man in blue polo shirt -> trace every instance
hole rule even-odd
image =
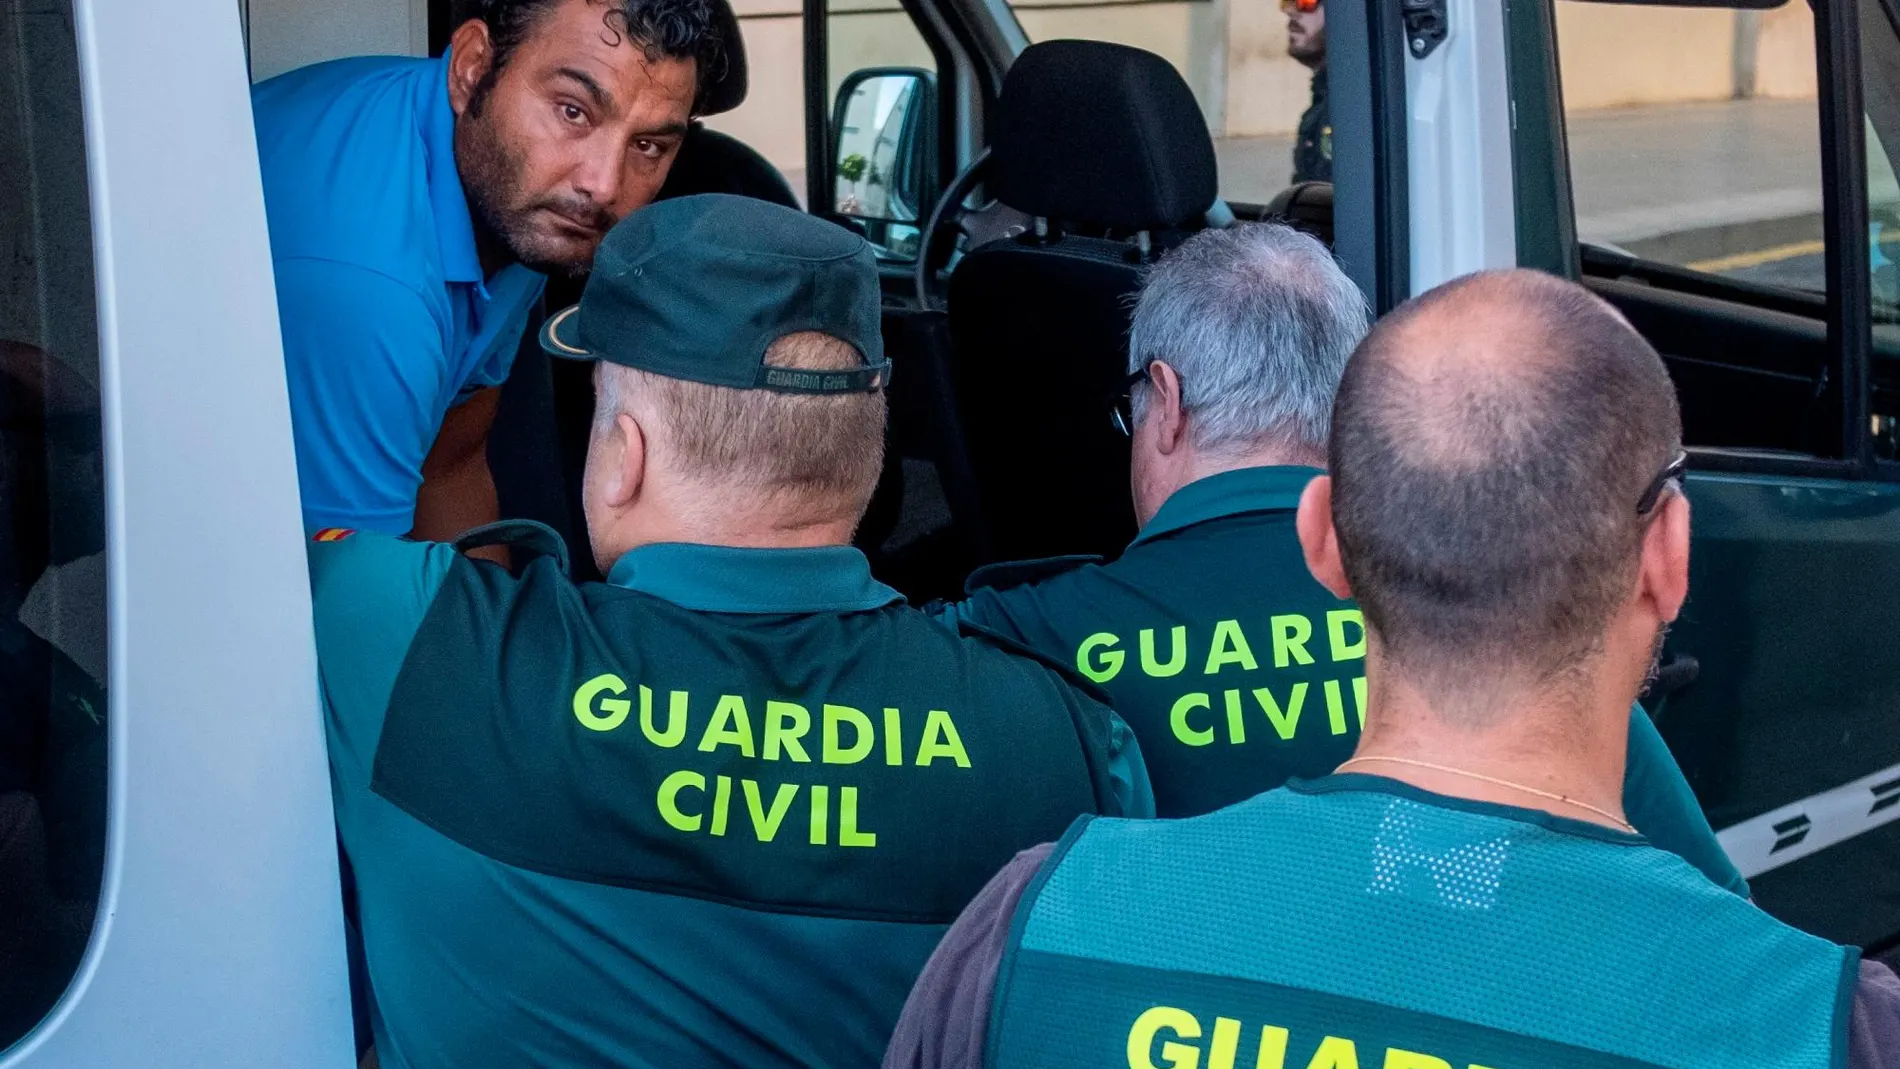
[[[666,176],[707,77],[719,71],[720,29],[710,0],[476,0],[440,60],[370,57],[319,63],[258,85],[254,108],[270,229],[306,524],[445,538],[496,517],[498,505],[484,450],[499,391],[547,274],[584,275],[602,236],[617,220],[651,200]]]

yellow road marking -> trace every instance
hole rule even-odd
[[[1688,269],[1709,273],[1721,273],[1760,266],[1801,256],[1820,254],[1826,249],[1823,240],[1808,240],[1776,246],[1770,248],[1703,260],[1686,264]]]

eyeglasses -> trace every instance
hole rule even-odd
[[[1283,13],[1290,15],[1296,12],[1303,13],[1311,13],[1319,9],[1322,0],[1280,0],[1280,8]]]
[[[1114,426],[1125,436],[1132,437],[1135,423],[1132,408],[1132,395],[1134,388],[1148,378],[1151,365],[1145,365],[1139,370],[1128,374],[1121,384],[1121,390],[1111,409],[1111,416]]]
[[[1674,459],[1661,470],[1638,499],[1636,505],[1636,515],[1641,516],[1649,514],[1657,505],[1662,495],[1673,483],[1677,485],[1685,472],[1688,458],[1686,452],[1678,452]]]

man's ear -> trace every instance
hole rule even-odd
[[[1332,515],[1330,476],[1320,475],[1311,480],[1302,493],[1296,517],[1296,529],[1310,573],[1323,586],[1340,599],[1350,599],[1352,595],[1340,555]]]
[[[1146,409],[1146,418],[1154,423],[1156,448],[1162,455],[1172,455],[1186,443],[1187,430],[1181,381],[1177,372],[1165,361],[1155,360],[1148,365],[1148,388],[1151,392]]]
[[[478,86],[490,71],[493,59],[493,48],[487,25],[479,19],[469,19],[461,24],[453,33],[450,40],[449,95],[452,110],[458,118],[464,113]]]
[[[610,481],[605,489],[606,503],[610,508],[619,509],[629,506],[640,496],[647,472],[648,452],[643,428],[631,415],[623,411],[616,416],[613,449],[615,454],[608,458]]]
[[[1687,597],[1689,581],[1690,541],[1690,505],[1685,495],[1677,492],[1665,495],[1644,534],[1639,572],[1639,597],[1651,603],[1659,619],[1666,624],[1674,621]]]

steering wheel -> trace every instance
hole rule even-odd
[[[914,274],[916,296],[920,308],[942,308],[945,302],[943,270],[952,266],[963,248],[973,247],[996,239],[1015,236],[1028,230],[1032,217],[993,199],[974,207],[966,206],[964,202],[984,179],[991,152],[986,148],[964,167],[937,200],[922,231]]]

